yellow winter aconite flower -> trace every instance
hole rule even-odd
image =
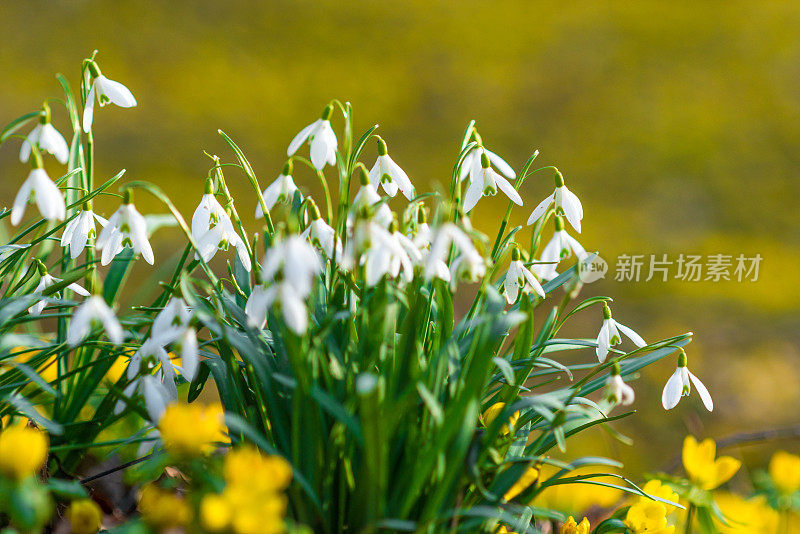
[[[777,489],[784,494],[792,494],[800,489],[800,456],[794,455],[784,451],[777,451],[772,457],[769,464],[769,473]]]
[[[654,479],[647,482],[642,488],[643,491],[649,495],[663,499],[668,500],[677,504],[680,498],[678,494],[673,491],[671,487],[658,480]],[[650,498],[642,496],[638,498],[639,502],[648,501],[653,501]]]
[[[215,448],[214,443],[225,440],[224,430],[225,432],[223,409],[218,403],[206,406],[198,404],[174,404],[167,407],[159,423],[159,429],[165,448],[171,453],[182,456],[198,456],[212,452]]]
[[[102,512],[99,506],[93,501],[89,499],[81,499],[72,502],[67,510],[65,515],[69,522],[72,534],[95,534],[102,528]]]
[[[28,427],[24,424],[18,424],[9,427],[0,432],[0,472],[18,480],[34,474],[41,470],[45,463],[48,451],[48,439],[47,434],[34,428]]]
[[[539,469],[533,465],[532,467],[528,468],[504,495],[504,499],[507,501],[511,500],[536,482],[539,476]]]
[[[264,455],[256,449],[251,447],[242,447],[233,450],[226,455],[224,466],[224,474],[226,481],[229,485],[241,485],[250,487],[252,491],[277,491],[285,489],[290,483],[292,474],[291,467],[287,461],[281,457]]]
[[[536,506],[558,510],[568,514],[576,515],[581,514],[591,507],[595,506],[603,508],[613,506],[622,496],[622,492],[614,488],[590,484],[558,484],[546,488],[531,502]],[[555,474],[558,470],[551,466],[542,466],[540,475],[540,479],[544,480]],[[573,476],[593,473],[592,468],[582,468],[571,471],[569,476]],[[595,480],[613,483],[615,479],[600,477]]]
[[[638,502],[630,507],[626,515],[625,524],[636,534],[642,533],[655,534],[671,534],[676,530],[674,526],[668,524],[666,519],[667,513],[667,509],[666,505],[657,501],[648,500]]]
[[[590,524],[587,518],[585,516],[580,523],[576,523],[573,517],[569,516],[566,522],[565,522],[560,526],[559,534],[590,534]]]
[[[723,456],[715,459],[716,453],[716,443],[711,439],[707,439],[699,443],[693,436],[687,436],[684,441],[682,457],[684,467],[689,478],[698,486],[703,489],[710,490],[716,488],[734,476],[741,466],[741,462],[733,457]]]
[[[506,404],[502,402],[498,402],[486,409],[482,416],[485,426],[489,427],[492,423],[505,408]],[[519,412],[515,412],[509,417],[508,424],[504,424],[501,428],[501,434],[509,434],[509,425],[513,428],[516,424],[519,418]]]
[[[779,532],[779,513],[768,505],[764,496],[760,496],[747,500],[740,496],[729,492],[715,492],[715,501],[728,521],[728,526],[716,521],[717,527],[722,534],[773,534]]]
[[[151,483],[143,488],[139,497],[139,510],[145,522],[158,531],[187,526],[192,521],[192,510],[186,500],[180,497],[173,492],[161,489]]]
[[[203,497],[200,507],[200,513],[202,525],[208,530],[212,532],[217,532],[225,530],[230,523],[233,511],[231,506],[226,498],[220,495],[214,494],[209,494]]]

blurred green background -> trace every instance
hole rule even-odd
[[[660,467],[679,450],[685,432],[717,438],[738,432],[798,424],[800,400],[800,178],[800,5],[796,2],[622,2],[438,1],[132,2],[5,0],[0,6],[3,45],[0,49],[0,120],[3,124],[61,92],[53,74],[62,71],[77,88],[81,60],[96,48],[103,73],[131,88],[140,105],[131,111],[108,106],[94,115],[100,179],[126,167],[128,178],[158,182],[188,217],[198,201],[209,163],[202,149],[234,159],[216,133],[221,127],[245,149],[264,187],[280,172],[289,140],[333,98],[352,101],[360,131],[377,122],[393,156],[422,191],[448,182],[462,130],[474,117],[486,143],[518,169],[535,148],[541,151],[538,162],[557,165],[586,207],[582,243],[610,261],[611,277],[586,287],[583,293],[613,295],[615,317],[651,341],[689,330],[697,334],[689,350],[691,369],[707,383],[718,408],[708,415],[694,395],[666,415],[660,405],[660,390],[675,366],[664,360],[636,382],[638,414],[616,426],[636,439],[636,448],[616,444],[602,430],[571,452],[619,454],[633,472]],[[615,258],[620,254],[666,254],[675,260],[679,254],[763,255],[758,282],[614,282]],[[0,148],[0,199],[8,206],[28,170],[17,161],[17,140]],[[525,207],[514,211],[513,224],[523,224],[529,212],[554,187],[549,172],[528,180],[522,189]],[[482,201],[473,213],[477,227],[495,230],[506,204],[498,198]],[[229,170],[229,182],[252,229],[255,203],[244,178]],[[595,337],[603,317],[594,309],[565,334]],[[173,254],[180,235],[165,229],[154,237],[157,261]],[[307,192],[316,192],[314,175],[299,169],[294,178]],[[746,459],[759,461],[769,453],[770,446],[741,449]],[[66,134],[68,124],[62,109],[56,109],[54,123]],[[143,196],[137,203],[142,211],[163,210]],[[364,159],[371,165],[375,147],[370,145]],[[798,453],[797,442],[778,444]],[[102,211],[109,216],[115,202],[108,202]]]

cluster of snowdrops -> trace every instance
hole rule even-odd
[[[593,296],[577,302],[593,255],[578,242],[584,209],[555,166],[534,167],[537,150],[518,172],[485,145],[473,122],[465,130],[446,191],[419,194],[373,126],[356,138],[351,104],[334,101],[289,143],[284,171],[264,190],[241,148],[223,132],[219,133],[236,158],[230,164],[211,154],[209,174],[197,183],[199,203],[189,223],[159,187],[139,180],[119,185],[125,170],[106,180],[95,179],[94,106],[136,107],[132,91],[102,74],[94,55],[84,60],[77,95],[64,76],[57,76],[65,95],[11,122],[0,134],[0,144],[21,140],[19,159],[32,167],[10,208],[0,212],[4,244],[0,246],[0,407],[4,497],[0,522],[34,533],[62,519],[76,532],[180,530],[214,532],[351,531],[582,532],[672,532],[678,509],[708,533],[728,522],[702,481],[687,467],[688,479],[663,477],[640,487],[620,474],[617,461],[598,457],[557,460],[552,449],[567,453],[570,436],[634,413],[611,413],[635,401],[630,381],[640,369],[671,355],[677,363],[662,392],[663,408],[671,409],[694,388],[708,411],[714,408],[709,392],[687,366],[688,333],[651,343],[612,316],[609,297]],[[97,477],[82,476],[88,460],[125,459],[131,490],[137,495],[135,508],[123,515],[116,502],[101,510],[91,497]],[[555,492],[601,488],[623,493],[593,525],[544,504]],[[139,257],[172,273],[153,289],[153,301],[125,305],[124,283]],[[499,192],[509,201],[494,241],[471,226],[469,214]],[[247,209],[260,229],[249,234],[226,185],[232,172],[244,177],[258,201]],[[524,227],[510,224],[524,183],[546,188],[553,176],[555,188],[533,208]],[[149,237],[163,227],[178,228],[186,247],[168,260],[156,259]],[[574,313],[597,313],[599,329],[588,338],[568,339],[557,334]],[[134,205],[134,193],[154,196],[169,213],[144,217]],[[54,105],[64,106],[73,132],[69,143],[51,123]],[[566,365],[557,360],[563,351],[590,351],[586,363]],[[119,199],[119,207],[106,219],[93,210],[99,200]],[[473,298],[468,310],[455,309],[457,291]],[[296,169],[312,179],[303,188],[294,183]],[[360,162],[371,146],[378,152],[373,165]],[[212,389],[220,404],[202,403]],[[624,335],[633,350],[621,350]]]

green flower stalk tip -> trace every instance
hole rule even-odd
[[[566,184],[565,183],[562,174],[557,170],[556,169],[555,176],[555,185],[557,188],[562,187]]]
[[[205,187],[204,192],[206,195],[215,193],[214,192],[214,187],[213,180],[210,176],[206,178],[205,183]]]
[[[40,124],[49,124],[51,121],[51,110],[49,104],[46,102],[44,102],[42,108],[42,112],[40,115]]]
[[[133,202],[133,192],[131,188],[125,188],[123,189],[122,194],[122,204],[127,205],[132,204]]]
[[[39,275],[43,277],[44,276],[48,274],[48,272],[46,267],[42,261],[36,258],[35,263],[36,267]]]
[[[481,154],[481,164],[482,168],[486,169],[490,167],[490,161],[488,156],[484,150]]]
[[[360,174],[359,175],[359,181],[361,186],[365,186],[370,184],[369,176],[368,173],[363,165],[359,165]]]
[[[87,61],[87,67],[92,78],[96,78],[100,76],[101,74],[99,67],[96,62],[92,59]]]
[[[392,220],[390,224],[388,229],[391,234],[393,234],[398,231],[399,227],[398,223],[396,220]]]
[[[283,168],[282,174],[285,176],[291,176],[293,172],[293,163],[292,158],[288,159]]]
[[[512,261],[520,261],[521,257],[520,251],[519,250],[516,245],[512,245],[513,247],[512,251],[511,256]]]
[[[611,376],[619,376],[621,373],[621,368],[618,362],[614,362],[611,368],[610,372]]]
[[[556,231],[560,231],[564,230],[564,226],[563,219],[561,216],[556,216],[554,219],[555,225],[555,229]]]
[[[377,136],[378,150],[378,152],[379,156],[383,156],[389,153],[388,152],[388,151],[386,143],[381,137]]]
[[[678,362],[677,366],[680,367],[687,367],[688,363],[688,359],[686,354],[683,348],[680,348],[679,351]]]
[[[424,209],[420,209],[417,213],[417,223],[420,224],[426,224],[427,222],[427,217]]]
[[[328,104],[324,109],[321,115],[321,119],[325,121],[329,120],[333,110],[333,104]]]
[[[604,303],[603,307],[603,311],[604,319],[612,319],[612,314],[610,308],[607,304]]]
[[[321,218],[321,216],[318,208],[316,204],[313,200],[309,198],[308,205],[308,209],[310,213],[312,221],[313,220],[317,220]]]

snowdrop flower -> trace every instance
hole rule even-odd
[[[294,288],[300,299],[305,298],[310,293],[314,277],[322,271],[322,263],[314,248],[302,237],[296,235],[292,235],[273,245],[268,251],[262,263],[261,277],[263,281],[285,282],[288,286]],[[282,276],[278,277],[279,270]]]
[[[102,326],[112,343],[117,345],[122,344],[124,337],[122,328],[114,313],[101,296],[94,295],[85,300],[76,310],[72,317],[67,333],[67,343],[72,347],[79,345],[91,332],[94,327]]]
[[[38,270],[41,277],[40,281],[31,294],[41,295],[45,289],[63,280],[49,275],[44,264],[40,260],[36,260]],[[37,315],[41,314],[47,304],[47,300],[41,300],[28,309],[29,313],[33,315]],[[72,283],[65,287],[82,296],[90,296],[89,292],[77,283]]]
[[[56,220],[63,221],[66,215],[66,208],[64,199],[58,187],[49,177],[46,172],[41,166],[41,157],[37,154],[34,160],[34,167],[21,187],[15,198],[11,213],[11,223],[15,226],[20,223],[24,215],[29,200],[34,200],[43,218],[50,221]]]
[[[83,129],[85,133],[89,132],[92,126],[95,101],[95,95],[101,107],[109,103],[125,108],[135,107],[137,103],[129,89],[121,83],[111,80],[101,74],[99,67],[93,60],[86,61],[86,69],[85,73],[87,85],[91,82],[91,87],[87,96],[83,117]]]
[[[695,386],[705,407],[709,412],[713,411],[713,401],[708,390],[702,382],[693,374],[688,370],[687,363],[687,357],[684,350],[680,349],[677,368],[668,380],[662,392],[662,404],[664,408],[668,410],[674,408],[679,402],[682,396],[689,396],[691,389],[690,381]]]
[[[441,263],[445,262],[448,256],[451,246],[455,245],[456,249],[462,254],[470,257],[470,263],[477,264],[482,258],[469,237],[464,231],[453,223],[446,223],[434,230],[430,251],[424,259],[423,266],[423,275],[427,281],[435,277],[442,278],[435,274],[441,270]]]
[[[630,328],[615,321],[612,317],[611,311],[607,304],[604,304],[603,309],[604,320],[597,338],[596,354],[600,362],[604,362],[608,354],[610,347],[621,343],[621,333],[626,336],[638,347],[645,347],[647,344],[642,337]]]
[[[622,380],[620,367],[618,363],[614,363],[611,369],[610,375],[606,382],[607,390],[606,388],[605,399],[614,406],[618,404],[629,405],[634,401],[635,396],[633,388],[626,384]]]
[[[138,391],[143,397],[148,415],[153,422],[158,422],[165,411],[167,406],[178,401],[177,390],[173,381],[170,388],[170,378],[160,371],[155,376],[151,375],[144,375],[129,384],[123,391],[123,395],[130,398]],[[116,403],[114,410],[115,415],[121,414],[125,410],[126,404],[121,400]]]
[[[212,179],[207,179],[205,193],[202,197],[200,202],[193,215],[191,228],[193,237],[198,247],[195,257],[200,257],[206,263],[212,259],[218,250],[227,250],[231,244],[235,247],[239,258],[245,270],[249,272],[251,268],[251,262],[246,244],[236,231],[228,214],[213,194]]]
[[[154,265],[154,255],[147,236],[147,225],[145,219],[136,209],[132,201],[132,192],[127,188],[123,194],[123,203],[110,218],[100,233],[96,243],[97,248],[102,251],[101,258],[101,265],[106,265],[126,247],[132,248],[135,253],[140,253],[147,263]]]
[[[40,119],[40,123],[35,126],[22,143],[19,156],[21,162],[25,163],[29,160],[32,150],[32,145],[36,145],[40,151],[51,153],[61,164],[66,164],[69,156],[69,148],[65,138],[50,124],[50,111],[49,106],[45,105]]]
[[[463,181],[469,173],[474,180],[475,173],[481,169],[481,162],[482,154],[486,154],[494,167],[504,176],[510,180],[516,179],[516,173],[507,162],[495,153],[483,147],[482,141],[481,137],[475,129],[473,129],[471,140],[477,142],[478,145],[468,152],[464,158],[460,170],[459,181]]]
[[[262,193],[264,204],[268,210],[272,210],[277,202],[290,203],[298,189],[294,182],[292,177],[293,165],[291,159],[285,164],[283,171],[276,180],[269,185]],[[254,213],[256,218],[263,218],[264,214],[260,202],[259,202]],[[302,193],[300,197],[302,201]]]
[[[341,240],[336,234],[335,230],[323,220],[316,205],[312,199],[309,199],[309,209],[312,221],[301,235],[301,238],[308,240],[313,245],[322,251],[330,259],[334,260],[342,257],[342,244]]]
[[[454,290],[458,281],[469,282],[475,282],[485,276],[487,267],[485,259],[479,255],[467,253],[463,253],[454,259],[450,267],[451,275],[450,287]]]
[[[555,192],[543,200],[533,211],[527,221],[527,225],[533,225],[538,219],[544,215],[551,204],[555,204],[555,211],[556,215],[566,217],[569,222],[577,232],[581,233],[581,221],[583,217],[583,209],[579,198],[566,187],[563,177],[560,172],[556,171],[555,178]]]
[[[170,368],[174,370],[173,365],[166,351],[156,338],[150,337],[143,343],[131,358],[127,370],[127,377],[131,381],[141,374],[148,374],[152,375],[159,367],[163,368]]]
[[[310,147],[310,153],[311,161],[314,167],[319,170],[323,169],[326,163],[332,166],[336,164],[336,159],[337,139],[329,120],[331,114],[333,110],[333,105],[329,104],[323,111],[320,119],[302,129],[292,140],[287,150],[287,155],[291,157],[295,154],[302,144],[308,140]]]
[[[472,178],[465,195],[464,200],[463,211],[467,213],[472,210],[482,196],[494,196],[497,192],[498,188],[513,202],[522,207],[523,202],[521,197],[512,184],[505,178],[493,170],[490,166],[490,161],[487,153],[482,153],[480,157],[481,169],[477,171]]]
[[[245,306],[245,313],[248,319],[248,324],[252,327],[263,328],[266,323],[267,311],[271,306],[276,305],[282,312],[283,318],[287,326],[291,330],[298,335],[304,334],[308,326],[308,313],[304,302],[300,294],[294,286],[286,281],[266,288],[259,286],[255,286]]]
[[[534,290],[541,298],[545,298],[545,293],[541,285],[532,272],[524,266],[518,248],[514,247],[512,251],[512,259],[504,281],[504,291],[508,305],[515,303],[521,289],[523,293],[529,293]]]
[[[189,328],[189,324],[192,317],[192,313],[182,298],[172,297],[167,304],[156,316],[152,324],[152,336],[155,342],[159,345],[164,346],[179,339],[185,330]]]
[[[371,218],[383,226],[387,228],[394,218],[391,209],[385,202],[378,205],[376,210],[372,213],[372,208],[381,201],[381,197],[378,193],[375,186],[370,183],[369,177],[362,167],[360,175],[361,186],[355,195],[347,221],[348,225],[352,227],[356,215],[366,212],[371,214]]]
[[[199,364],[199,349],[196,335],[196,331],[192,326],[185,329],[176,341],[174,345],[175,349],[181,355],[181,366],[179,370],[181,374],[187,381],[191,382],[196,375]]]
[[[420,251],[429,250],[432,242],[432,232],[426,220],[425,212],[421,210],[418,212],[417,223],[413,230],[412,239],[413,243]]]
[[[89,246],[89,240],[97,238],[95,220],[100,223],[102,228],[109,222],[93,212],[91,208],[91,204],[87,202],[81,212],[67,223],[61,238],[61,247],[69,247],[70,255],[73,260],[78,257],[85,247]]]
[[[380,183],[387,195],[393,198],[399,189],[408,200],[411,200],[416,194],[413,186],[405,171],[396,164],[388,154],[386,143],[382,138],[378,137],[378,158],[369,173],[370,183]]]
[[[578,260],[582,261],[586,258],[587,254],[585,250],[576,239],[569,235],[564,228],[562,218],[557,216],[555,219],[555,231],[553,236],[544,249],[541,256],[541,262],[533,266],[534,271],[545,281],[555,278],[559,274],[556,270],[558,263],[562,260],[570,257],[574,253]]]
[[[393,221],[388,231],[374,223],[370,224],[370,245],[362,257],[365,269],[365,279],[367,286],[371,287],[375,285],[386,275],[392,278],[396,278],[402,274],[402,279],[407,283],[413,280],[414,263],[422,261],[422,256],[410,240],[397,230],[397,223]]]

